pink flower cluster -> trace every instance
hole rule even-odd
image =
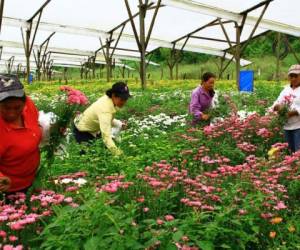
[[[139,174],[136,178],[141,179],[147,183],[151,187],[155,193],[159,193],[164,190],[174,188],[181,184],[184,188],[186,198],[182,198],[181,202],[187,206],[208,211],[213,211],[214,207],[210,203],[220,202],[221,200],[220,196],[217,193],[221,191],[221,189],[211,186],[205,184],[201,182],[201,179],[193,179],[188,177],[188,172],[185,168],[180,170],[176,167],[174,167],[165,161],[161,161],[145,168],[145,174]]]
[[[22,245],[18,245],[15,247],[12,245],[3,245],[3,248],[1,249],[6,250],[23,250],[23,246]],[[0,246],[1,248],[1,243]]]
[[[268,130],[267,128],[261,128],[257,131],[257,135],[258,135],[264,138],[268,138],[272,137],[273,133]]]
[[[223,136],[229,136],[233,138],[236,142],[238,148],[245,152],[253,153],[257,150],[257,146],[253,144],[255,138],[260,137],[262,141],[262,143],[267,142],[276,134],[274,133],[280,133],[280,129],[276,128],[272,128],[272,133],[270,130],[270,126],[275,115],[270,114],[265,116],[261,116],[255,113],[242,120],[237,115],[233,114],[229,117],[213,125],[208,126],[204,127],[203,132],[208,138],[213,139],[219,138]]]
[[[246,152],[252,153],[256,151],[257,148],[258,147],[250,143],[246,142],[241,142],[243,143],[237,143],[237,147],[243,151]]]
[[[163,219],[157,218],[156,221],[157,225],[162,225],[166,222],[169,222],[174,220],[175,219],[173,215],[167,214],[169,215],[165,215],[164,217],[165,221]]]
[[[292,94],[284,96],[284,98],[282,104],[288,105],[288,106],[292,104],[294,98],[296,98],[296,96]]]
[[[80,91],[73,88],[69,86],[62,86],[61,85],[60,90],[66,92],[67,94],[67,103],[73,105],[86,105],[88,104],[88,100],[86,96]]]
[[[71,197],[65,197],[64,195],[55,193],[54,191],[42,190],[39,194],[30,196],[30,200],[31,204],[29,208],[25,203],[26,195],[23,193],[19,193],[8,195],[7,198],[10,202],[9,204],[5,204],[4,201],[0,201],[0,226],[2,230],[0,230],[0,241],[2,237],[2,242],[6,242],[7,238],[11,242],[15,242],[19,240],[15,235],[10,235],[10,232],[14,232],[24,230],[27,226],[34,225],[38,225],[40,219],[52,215],[51,207],[54,205],[67,204],[73,207],[76,205]],[[4,245],[2,249],[22,249],[23,246],[19,245],[15,247],[12,245]]]
[[[199,248],[194,246],[190,246],[185,244],[182,244],[178,242],[175,243],[175,244],[178,250],[199,250]]]
[[[115,193],[120,189],[126,190],[127,189],[135,183],[131,182],[123,182],[124,176],[120,175],[111,175],[113,176],[109,176],[105,177],[106,182],[107,180],[110,181],[104,184],[96,183],[97,188],[96,189],[97,192],[104,192],[111,193]],[[98,179],[100,179],[99,177]]]
[[[37,200],[40,204],[40,207],[45,208],[47,208],[53,205],[58,205],[64,203],[64,202],[69,204],[70,206],[75,207],[78,205],[75,203],[73,203],[73,199],[70,197],[65,197],[64,195],[60,194],[56,194],[54,191],[50,190],[44,190],[38,195],[32,195],[30,199],[31,202],[37,202]],[[50,211],[43,215],[50,215],[51,213]]]

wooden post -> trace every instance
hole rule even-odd
[[[148,4],[148,0],[143,1],[139,0],[139,17],[140,31],[138,36],[138,34],[135,23],[134,22],[134,17],[132,14],[129,4],[128,0],[125,0],[125,3],[129,17],[129,18],[133,31],[139,50],[140,54],[140,74],[142,89],[146,89],[146,51],[151,35],[155,22],[158,11],[161,6],[161,0],[158,0],[155,9],[149,29],[146,36],[145,23],[145,19],[147,10],[149,6]]]
[[[241,26],[236,26],[236,46],[235,51],[236,69],[236,82],[238,90],[240,90],[240,66],[241,48],[240,40],[241,36]]]
[[[1,31],[2,21],[3,15],[4,3],[5,1],[4,0],[0,0],[0,33]]]
[[[26,73],[27,71],[27,82],[29,82],[30,66],[30,57],[33,47],[37,31],[39,26],[42,13],[43,10],[46,6],[51,0],[47,0],[35,13],[27,22],[29,26],[26,30],[25,39],[23,34],[23,30],[21,27],[21,31],[23,42],[23,44],[25,52],[27,68]],[[38,16],[38,20],[37,20],[32,39],[31,41],[31,35],[33,23],[34,19]]]
[[[140,75],[142,87],[142,89],[146,89],[146,49],[146,45],[145,26],[145,22],[146,10],[147,6],[143,4],[142,6],[140,3],[139,8],[140,16],[139,14],[140,30]]]

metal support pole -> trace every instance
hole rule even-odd
[[[18,77],[21,71],[22,65],[20,62],[17,67],[17,73],[16,71],[17,75]]]
[[[154,26],[158,11],[161,6],[161,0],[158,0],[156,5],[155,10],[147,35],[146,36],[145,23],[145,19],[148,8],[148,4],[149,0],[145,0],[145,3],[141,0],[139,0],[139,18],[140,32],[139,36],[138,34],[135,23],[134,22],[134,18],[131,11],[128,0],[125,0],[125,3],[134,35],[135,36],[137,45],[140,52],[140,74],[142,89],[146,89],[146,52],[147,46],[151,36],[152,31]]]
[[[3,16],[4,4],[4,0],[0,0],[0,31],[1,33],[2,20]]]
[[[106,43],[106,61],[107,65],[106,63],[107,69],[107,82],[110,82],[111,76],[111,67],[112,61],[110,55],[110,42],[107,38]]]
[[[95,72],[96,64],[95,66],[96,61],[96,57],[94,55],[91,59],[92,69],[92,76],[94,80],[95,78]]]
[[[68,80],[67,79],[67,74],[68,68],[66,67],[64,67],[63,76],[65,82],[67,85]]]
[[[27,22],[29,26],[29,27],[26,31],[26,36],[24,40],[24,38],[23,29],[21,28],[22,37],[23,41],[23,44],[25,52],[27,68],[26,73],[27,71],[27,82],[29,82],[30,68],[30,57],[33,47],[36,35],[40,22],[43,10],[46,6],[51,0],[47,0],[35,13]],[[31,41],[32,28],[34,19],[38,16],[38,20],[37,20],[32,39]]]
[[[6,65],[7,67],[7,73],[10,74],[11,74],[12,69],[14,62],[15,57],[14,56],[10,57],[7,61]]]
[[[37,62],[36,64],[37,68],[38,80],[40,80],[41,76],[41,72],[40,72],[44,61],[46,60],[48,46],[49,44],[49,42],[51,38],[55,33],[54,31],[40,46],[39,50],[38,51],[38,56],[36,62]],[[43,52],[43,56],[42,53],[42,52],[44,45],[46,45]],[[41,58],[42,56],[42,60]]]
[[[30,49],[30,32],[31,32],[30,30],[26,30],[26,45],[25,49],[26,63],[26,72],[27,80],[28,84],[30,81],[29,77],[30,73],[30,51],[29,53]]]
[[[236,69],[236,82],[238,90],[240,90],[240,67],[241,49],[240,39],[241,37],[241,31],[242,27],[237,25],[235,28],[236,28],[236,46],[235,51]]]
[[[140,14],[139,18],[140,26],[140,68],[140,76],[142,84],[142,89],[145,89],[146,87],[146,57],[145,59],[146,53],[146,43],[145,26],[146,6],[147,5],[141,5],[139,6]]]

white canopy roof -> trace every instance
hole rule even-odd
[[[71,0],[51,0],[44,9],[34,45],[38,46],[55,31],[56,32],[50,41],[48,51],[68,51],[72,53],[78,52],[90,57],[100,46],[99,37],[104,41],[109,36],[108,32],[129,18],[124,0],[108,0],[104,1],[94,0],[77,1]],[[159,10],[147,51],[151,51],[159,47],[172,48],[175,40],[219,18],[223,21],[232,21],[241,23],[242,19],[240,13],[258,4],[265,2],[261,0],[248,0],[243,2],[235,0],[162,0],[163,6]],[[18,48],[22,47],[22,39],[20,27],[28,27],[26,20],[30,19],[37,10],[44,4],[46,0],[26,0],[26,4],[21,0],[5,0],[3,23],[0,36],[0,46],[6,46]],[[300,20],[298,16],[300,5],[299,0],[273,0],[269,5],[254,35],[258,35],[269,30],[278,31],[300,37]],[[224,55],[224,51],[230,47],[220,25],[213,25],[193,34],[194,38],[189,39],[184,49],[190,51],[220,56]],[[126,51],[117,49],[115,53],[116,58],[139,58],[139,53],[132,28],[129,22],[125,25],[125,29],[117,48],[123,48],[130,51]],[[248,39],[262,11],[263,6],[249,13],[241,37],[242,42]],[[235,23],[224,23],[229,39],[235,46],[236,36]],[[133,15],[138,12],[139,0],[129,0]],[[146,15],[146,27],[149,28],[154,10],[152,8]],[[185,38],[176,43],[175,48],[181,49],[185,42]],[[121,29],[117,29],[112,36],[116,40]],[[139,31],[139,20],[135,17],[135,23]],[[241,65],[248,65],[249,61],[242,60]],[[217,39],[221,41],[207,40],[203,38]],[[227,53],[226,58],[231,59],[231,55]],[[153,0],[154,4],[159,1]]]

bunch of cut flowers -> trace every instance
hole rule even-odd
[[[88,103],[87,97],[80,91],[73,88],[69,86],[60,86],[60,93],[55,108],[56,109],[51,111],[55,114],[55,121],[50,127],[48,143],[43,148],[44,152],[46,152],[46,158],[49,163],[53,162],[54,155],[59,145],[60,145],[67,135],[67,130],[72,124],[72,122],[76,114],[80,113]]]
[[[293,100],[295,97],[295,96],[291,94],[291,95],[284,96],[283,100],[279,103],[274,106],[274,110],[277,114],[277,116],[275,120],[275,122],[279,127],[283,127],[284,125],[287,121],[289,117],[289,114],[292,110],[292,106]]]

